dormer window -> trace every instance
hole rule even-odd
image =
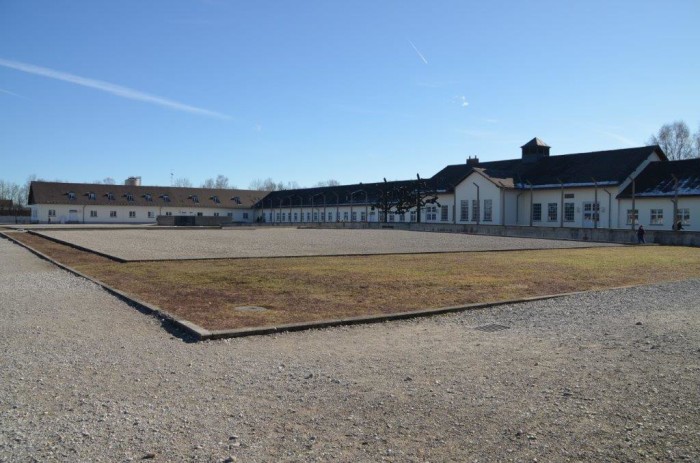
[[[218,196],[215,195],[209,198],[215,203],[218,204],[220,204],[220,198],[219,200]]]
[[[161,200],[162,198],[164,202],[170,202],[170,198],[169,195],[165,194],[164,194],[160,196]]]
[[[236,196],[232,198],[231,198],[233,202],[237,204],[241,204],[241,200],[240,197]]]
[[[152,195],[149,193],[147,193],[143,195],[143,197],[146,201],[150,201],[149,202],[153,200]]]
[[[108,200],[114,200],[115,198],[114,194],[111,192],[109,192],[105,195]]]
[[[89,200],[96,200],[96,193],[92,192],[88,192],[87,195]]]
[[[195,203],[199,203],[199,199],[197,195],[191,195],[189,198]]]
[[[76,197],[75,193],[71,191],[67,193],[67,196],[69,200],[75,200],[76,198]]]
[[[134,197],[132,193],[127,193],[123,196],[126,197],[127,201],[132,202],[134,201]]]

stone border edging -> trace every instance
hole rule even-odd
[[[195,336],[200,341],[242,337],[308,330],[362,324],[369,324],[446,314],[505,305],[525,303],[583,294],[597,290],[591,290],[579,291],[481,303],[477,303],[388,314],[372,315],[346,318],[258,327],[223,330],[208,330],[187,320],[182,319],[159,307],[145,302],[61,263],[0,231],[1,236],[28,250],[39,257],[77,276],[91,281],[122,300],[143,309],[147,313],[154,314],[166,319],[185,331]],[[627,285],[609,288],[604,290],[616,290],[634,288],[646,285]]]

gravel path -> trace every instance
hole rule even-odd
[[[216,230],[108,230],[42,231],[41,234],[127,260],[153,260],[166,259],[260,257],[408,253],[532,249],[567,248],[599,246],[619,246],[615,244],[474,235],[390,230],[344,230],[277,228],[240,228]]]
[[[0,443],[0,461],[245,461],[486,461],[698,461],[700,452],[700,280],[600,293],[415,320],[203,343],[188,343],[164,330],[157,319],[141,314],[90,283],[55,268],[5,240],[0,240]],[[473,329],[489,323],[507,325],[510,329],[490,333]]]

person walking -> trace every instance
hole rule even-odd
[[[638,244],[645,244],[645,231],[642,225],[640,225],[638,229],[637,234]]]

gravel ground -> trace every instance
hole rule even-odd
[[[566,248],[601,246],[619,246],[615,244],[474,235],[390,230],[344,230],[277,228],[202,230],[126,230],[42,231],[41,234],[127,260],[150,260],[169,259],[259,257],[406,253],[531,249]]]
[[[86,281],[63,272],[5,240],[0,240],[0,432],[0,461],[230,461],[253,462],[280,461],[540,461],[699,461],[700,445],[700,280],[597,293],[416,320],[191,344],[165,330],[157,319],[138,312]],[[511,329],[486,333],[473,328],[496,322]]]

